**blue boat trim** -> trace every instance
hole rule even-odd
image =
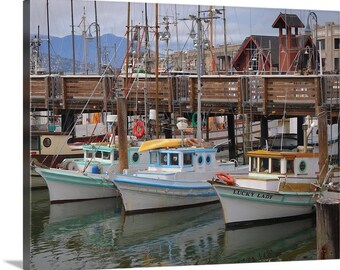
[[[146,182],[142,182],[134,180],[128,180],[116,178],[112,181],[116,182],[121,183],[131,184],[141,186],[146,186],[157,187],[173,189],[212,189],[211,186],[207,185],[203,186],[191,186],[185,185],[187,186],[173,185],[163,184]],[[214,194],[216,194],[215,192],[214,190]]]
[[[73,184],[84,185],[102,187],[115,187],[114,183],[110,182],[109,183],[106,179],[94,178],[87,178],[75,176],[64,175],[62,175],[66,177],[62,178],[61,179],[61,174],[58,178],[58,175],[54,174],[52,175],[45,175],[46,179],[46,180],[51,181],[64,182]],[[93,182],[89,182],[88,180],[92,181]],[[75,179],[70,179],[70,178],[74,178]],[[86,180],[88,181],[84,181],[82,180]]]

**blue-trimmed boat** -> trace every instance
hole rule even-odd
[[[83,200],[92,199],[114,197],[119,195],[115,186],[111,180],[115,174],[119,169],[119,151],[118,146],[108,143],[95,143],[83,145],[84,157],[73,159],[64,159],[62,163],[56,168],[51,168],[47,169],[38,167],[34,169],[43,177],[47,184],[51,203],[59,202]],[[147,167],[147,154],[138,152],[139,147],[131,147],[128,148],[129,172]]]
[[[216,170],[220,170],[228,172],[242,171],[247,170],[247,166],[237,166],[238,164],[232,161],[226,162],[220,162],[216,160],[216,156],[217,149],[213,147],[207,147],[191,146],[187,144],[182,147],[171,146],[156,149],[149,146],[153,141],[147,141],[148,146],[149,164],[147,169],[139,170],[134,173],[130,173],[116,174],[113,180],[121,195],[126,213],[147,212],[182,207],[218,202],[218,198],[216,193],[207,181],[215,175]],[[155,145],[165,145],[165,139],[162,139],[161,144],[159,140],[154,140]],[[169,145],[174,145],[173,139],[169,139]],[[193,138],[185,142],[193,142]],[[140,148],[145,149],[142,143]]]

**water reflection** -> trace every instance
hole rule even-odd
[[[115,198],[60,204],[49,204],[47,189],[32,192],[31,258],[32,269],[64,269],[115,268],[156,266],[194,265],[277,260],[294,260],[298,257],[297,250],[301,250],[309,252],[315,250],[315,239],[314,224],[312,219],[307,219],[291,222],[231,231],[226,231],[224,226],[222,210],[218,203],[204,206],[172,211],[125,216],[122,207],[121,198]]]

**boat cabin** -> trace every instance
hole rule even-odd
[[[262,174],[285,175],[292,175],[296,176],[301,175],[309,177],[315,177],[319,170],[319,154],[310,152],[284,152],[274,151],[259,150],[255,151],[250,151],[247,153],[249,158],[249,174]]]
[[[73,161],[73,169],[69,164],[68,169],[77,170],[93,173],[107,173],[112,171],[115,169],[112,167],[119,165],[119,151],[118,147],[107,144],[102,144],[94,143],[92,144],[83,145],[84,155],[84,159],[69,159],[69,161]],[[138,151],[139,147],[128,147],[128,159],[129,165],[139,165],[148,163],[147,162],[145,153],[139,153]]]
[[[149,152],[149,171],[168,171],[175,172],[202,171],[206,171],[208,167],[215,168],[217,164],[216,163],[216,159],[215,157],[217,149],[213,148],[192,148],[174,148],[151,150]]]

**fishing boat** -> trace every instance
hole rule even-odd
[[[327,116],[325,112],[321,112],[318,117],[319,143],[318,152],[307,144],[308,136],[313,128],[308,118],[303,126],[304,140],[303,146],[299,146],[296,151],[280,151],[258,150],[248,152],[249,162],[249,171],[247,174],[237,175],[217,173],[216,175],[210,182],[217,193],[223,209],[224,219],[226,227],[244,226],[261,223],[287,219],[314,213],[316,200],[320,194],[325,182],[329,178],[327,136]]]
[[[310,214],[314,212],[315,194],[315,186],[319,169],[318,163],[320,154],[311,152],[285,152],[261,150],[248,151],[249,161],[249,173],[242,175],[237,175],[217,173],[211,182],[210,182],[217,193],[223,209],[225,223],[227,227],[246,225],[295,216]]]
[[[59,202],[83,200],[102,198],[114,197],[119,195],[113,183],[110,179],[119,170],[119,151],[117,146],[107,142],[105,143],[94,143],[83,145],[84,154],[83,158],[72,158],[64,159],[62,163],[58,165],[58,168],[47,168],[35,167],[36,172],[43,177],[47,184],[51,203]],[[138,169],[147,167],[146,154],[138,152],[139,146],[132,146],[128,148],[128,160],[130,168],[126,171],[132,172]]]
[[[237,162],[231,161],[225,162],[217,161],[215,156],[217,151],[215,147],[205,147],[197,144],[197,140],[191,138],[183,140],[180,146],[176,146],[176,139],[158,139],[145,142],[141,145],[140,150],[148,150],[149,161],[148,168],[143,170],[139,170],[134,173],[130,173],[116,174],[113,181],[122,197],[126,214],[138,212],[158,211],[167,209],[184,207],[202,204],[217,202],[218,198],[215,192],[207,181],[212,177],[217,170],[230,171],[228,172],[246,170],[248,166],[238,166]],[[177,145],[180,143],[182,139],[177,139]]]

